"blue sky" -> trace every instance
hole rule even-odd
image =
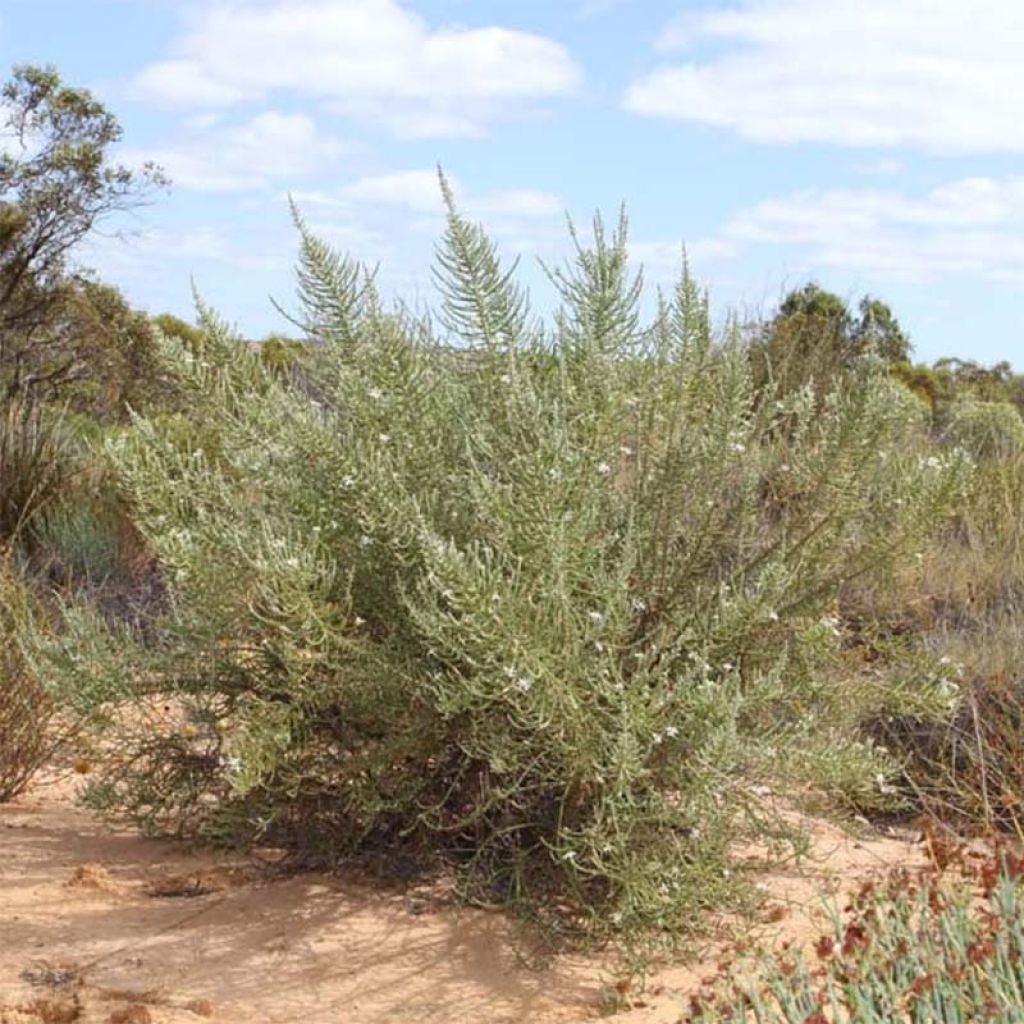
[[[96,243],[83,257],[143,308],[190,316],[192,279],[206,299],[250,336],[286,328],[269,299],[290,302],[295,241],[285,197],[292,192],[311,225],[334,244],[380,266],[384,288],[413,302],[431,300],[429,260],[441,224],[433,168],[443,164],[466,212],[488,225],[508,256],[522,256],[523,276],[542,309],[552,296],[536,259],[555,263],[567,254],[564,213],[585,224],[597,208],[612,218],[627,203],[634,252],[652,285],[671,282],[685,240],[698,276],[711,287],[717,309],[770,310],[785,290],[811,279],[853,300],[867,292],[889,301],[925,361],[945,355],[1024,364],[1024,12],[1015,0],[520,0],[5,0],[0,6],[0,62],[54,63],[69,84],[88,86],[117,113],[125,130],[122,160],[157,159],[176,184]]]

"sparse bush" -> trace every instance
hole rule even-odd
[[[966,478],[957,453],[936,453],[906,403],[894,402],[884,365],[869,357],[853,360],[825,393],[756,394],[749,354],[731,329],[714,338],[705,301],[687,273],[649,326],[640,322],[641,281],[628,272],[624,226],[609,236],[598,221],[592,248],[578,241],[575,263],[551,274],[563,300],[552,329],[541,328],[483,231],[461,219],[451,206],[438,262],[443,338],[429,321],[382,311],[370,275],[302,230],[300,281],[311,356],[302,388],[277,376],[208,313],[201,352],[167,345],[203,446],[188,445],[147,418],[108,449],[128,500],[173,589],[175,645],[160,652],[105,637],[81,609],[70,615],[63,649],[48,651],[54,682],[81,703],[159,694],[192,714],[184,725],[120,724],[118,751],[94,796],[154,827],[240,841],[262,836],[324,862],[358,854],[439,853],[456,865],[470,897],[521,906],[579,934],[671,937],[692,926],[696,908],[736,891],[726,869],[729,843],[745,829],[771,827],[758,806],[758,783],[793,777],[840,791],[855,776],[858,802],[887,799],[878,782],[897,767],[883,751],[860,740],[859,723],[878,708],[947,709],[950,695],[924,678],[864,686],[828,671],[844,641],[830,607],[842,583],[895,561],[943,523]]]

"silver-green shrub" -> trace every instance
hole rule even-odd
[[[158,651],[105,642],[81,610],[69,623],[68,653],[50,652],[54,683],[96,702],[154,698],[191,711],[186,726],[121,717],[111,775],[93,794],[156,825],[236,840],[263,837],[326,860],[372,851],[444,854],[472,897],[522,905],[589,934],[673,932],[692,923],[694,910],[736,888],[727,868],[727,846],[747,826],[769,827],[756,795],[788,773],[881,800],[892,761],[857,735],[862,718],[883,708],[946,706],[946,690],[918,680],[864,688],[824,670],[844,640],[829,609],[842,582],[898,559],[943,519],[965,479],[958,455],[934,451],[905,403],[894,402],[883,366],[866,357],[825,396],[755,392],[748,353],[731,326],[715,337],[704,297],[685,268],[675,293],[659,298],[650,323],[641,319],[642,280],[627,267],[625,225],[577,244],[574,262],[550,273],[562,300],[550,326],[542,325],[482,230],[465,220],[450,206],[435,273],[443,301],[433,318],[381,306],[371,274],[314,238],[300,220],[302,316],[313,353],[302,372],[283,382],[208,312],[201,352],[165,347],[189,396],[192,435],[150,419],[108,449],[141,531],[158,555],[173,595],[172,640]]]
[[[965,401],[954,404],[949,412],[949,421],[945,434],[950,442],[961,446],[977,458],[988,458],[1018,455],[1024,451],[1024,421],[1014,403],[1004,401],[998,402]]]

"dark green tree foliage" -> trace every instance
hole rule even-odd
[[[855,349],[862,352],[868,345],[874,348],[882,358],[891,363],[907,361],[912,351],[912,345],[909,338],[903,331],[889,306],[881,300],[865,295],[858,305],[859,318],[853,324],[850,337]]]
[[[0,383],[7,394],[54,387],[86,376],[88,365],[70,343],[65,327],[70,307],[78,305],[91,288],[75,280],[69,271],[69,259],[76,248],[105,217],[137,206],[152,187],[166,183],[160,171],[150,164],[137,171],[111,161],[110,150],[121,138],[121,129],[114,116],[87,91],[65,86],[55,70],[20,65],[0,91]]]
[[[811,382],[820,392],[870,350],[889,363],[906,362],[912,347],[889,306],[880,300],[869,296],[862,297],[855,315],[843,299],[812,282],[786,294],[774,318],[758,328],[760,336],[752,347],[758,377],[762,382],[773,381],[788,392]]]

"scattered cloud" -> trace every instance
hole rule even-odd
[[[162,167],[177,188],[206,192],[239,192],[268,189],[278,180],[295,181],[325,167],[352,148],[351,144],[323,134],[311,116],[266,111],[241,124],[226,124],[218,117],[201,117],[186,123],[178,137],[167,143],[148,148],[125,150],[120,156],[125,162],[137,164],[150,159]]]
[[[132,97],[140,99],[154,99],[170,106],[189,108],[220,108],[244,101],[249,95],[245,90],[214,78],[198,62],[189,60],[168,60],[151,65],[143,70],[133,81],[131,91]]]
[[[936,151],[971,152],[1024,151],[1024,61],[1024,23],[1017,0],[899,0],[732,0],[726,5],[689,13],[668,24],[657,45],[662,54],[685,53],[679,62],[666,64],[636,79],[627,90],[623,106],[634,113],[728,128],[753,141],[775,143],[815,141],[851,146],[914,146]]]
[[[178,230],[156,228],[140,232],[93,237],[82,250],[86,261],[101,268],[104,273],[120,278],[158,272],[169,264],[176,264],[188,271],[197,266],[220,264],[234,269],[253,271],[273,270],[282,271],[290,269],[289,258],[282,258],[279,248],[270,245],[262,246],[244,245],[237,240],[236,233],[226,225],[198,225]]]
[[[606,13],[611,10],[636,4],[638,0],[580,0],[577,7],[577,15],[584,18],[591,17]]]
[[[195,9],[171,57],[144,69],[130,85],[135,98],[188,109],[225,107],[244,101],[264,101],[279,92],[317,101],[335,113],[380,125],[403,137],[480,136],[492,121],[517,113],[533,102],[574,93],[582,74],[564,46],[542,35],[496,26],[473,28],[458,26],[431,27],[426,20],[395,0],[214,0]]]
[[[629,243],[628,250],[631,259],[642,264],[652,277],[659,279],[678,277],[683,262],[684,242],[638,241]],[[725,238],[707,237],[684,243],[687,260],[698,268],[726,260],[736,255],[738,246],[732,241]]]
[[[437,171],[433,169],[413,169],[383,173],[361,177],[331,192],[320,190],[292,193],[300,205],[349,208],[363,206],[398,209],[431,218],[438,218],[444,213]],[[457,178],[448,175],[448,181],[454,193],[460,211],[468,216],[486,219],[493,217],[511,217],[527,219],[540,219],[560,216],[566,208],[563,200],[554,194],[538,190],[520,189],[474,192],[465,188]]]
[[[862,162],[854,165],[853,170],[859,174],[873,176],[894,176],[903,172],[906,168],[905,163],[901,160],[893,158],[880,158],[875,160]]]
[[[763,202],[734,217],[723,229],[722,240],[739,248],[753,244],[772,244],[802,247],[816,264],[891,276],[910,281],[929,282],[946,276],[973,276],[1024,285],[1024,176],[1002,178],[972,177],[938,187],[916,199],[897,192],[877,190],[813,190]]]

